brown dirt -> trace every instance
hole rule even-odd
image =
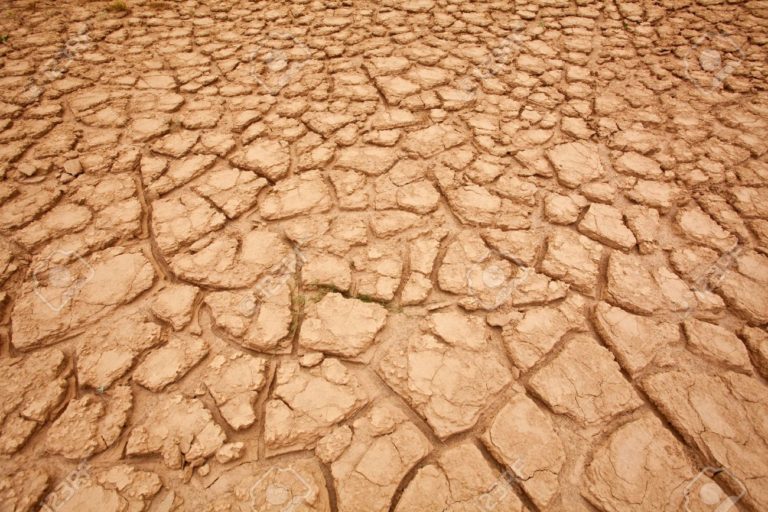
[[[429,0],[249,2],[245,1],[5,1],[0,29],[0,512],[250,511],[299,512],[679,511],[768,510],[768,7],[765,2],[708,0],[615,1],[567,0],[472,2]]]

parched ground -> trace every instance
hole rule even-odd
[[[408,0],[259,2],[218,0],[100,2],[4,0],[0,28],[0,512],[268,511],[273,512],[768,511],[768,4],[765,0],[513,1]]]

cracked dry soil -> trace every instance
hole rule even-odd
[[[768,507],[768,5],[765,0],[581,0],[491,1],[423,0],[167,1],[5,0],[0,30],[0,512],[268,511],[272,512],[765,511]]]

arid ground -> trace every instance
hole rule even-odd
[[[268,511],[272,512],[767,511],[768,498],[768,3],[764,0],[577,0],[495,1],[423,0],[167,1],[3,0],[0,32],[0,512]]]

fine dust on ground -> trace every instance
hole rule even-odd
[[[0,31],[0,512],[137,512],[141,511],[364,512],[663,511],[768,510],[768,6],[764,0],[565,0],[505,1],[414,0],[174,1],[4,0]]]

